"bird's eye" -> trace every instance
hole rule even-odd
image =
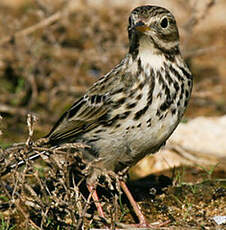
[[[160,23],[161,27],[165,29],[166,28],[168,27],[168,20],[165,16],[161,21]]]

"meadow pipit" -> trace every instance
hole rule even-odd
[[[128,30],[129,42],[129,52],[118,65],[96,82],[87,92],[84,96],[75,102],[69,110],[65,112],[47,136],[47,143],[52,146],[57,146],[64,143],[76,142],[85,144],[91,147],[83,150],[83,158],[89,162],[99,158],[91,175],[87,180],[87,184],[90,191],[92,190],[98,176],[103,168],[109,170],[117,172],[136,163],[141,159],[148,154],[155,153],[165,142],[170,136],[177,126],[181,119],[187,106],[191,94],[192,86],[192,76],[187,66],[181,56],[179,48],[179,34],[174,16],[167,10],[161,7],[147,5],[135,8],[131,13],[129,20]],[[121,186],[127,195],[138,217],[140,222],[139,226],[149,226],[123,181],[121,181]],[[97,203],[99,215],[104,216],[101,206]],[[97,194],[93,190],[93,198],[97,201]]]

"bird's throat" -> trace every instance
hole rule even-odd
[[[149,38],[144,37],[139,39],[139,45],[136,59],[139,60],[140,58],[141,65],[143,69],[148,68],[146,67],[150,68],[150,67],[157,70],[160,69],[165,61],[165,56],[161,53],[163,52],[159,52],[159,50]]]
[[[139,52],[137,58],[140,59],[141,65],[143,69],[150,68],[150,67],[156,70],[160,70],[163,65],[165,61],[165,56],[154,52],[153,51],[152,49],[139,49]]]

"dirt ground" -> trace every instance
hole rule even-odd
[[[46,0],[24,1],[20,0],[17,5],[4,1],[0,4],[0,115],[0,163],[11,154],[15,157],[23,157],[27,150],[21,150],[20,146],[13,151],[6,149],[13,144],[26,141],[28,137],[27,118],[28,111],[37,117],[32,138],[34,140],[45,135],[63,112],[100,76],[107,72],[120,61],[128,50],[127,27],[128,15],[132,8],[139,5],[139,1],[121,1],[114,4],[109,0],[109,6],[100,1],[95,4],[90,1],[76,1],[72,4],[65,0],[50,1]],[[77,229],[102,228],[107,224],[98,217],[93,203],[84,187],[84,178],[72,183],[72,176],[71,165],[67,166],[58,165],[57,160],[51,159],[36,162],[33,166],[29,163],[21,170],[16,171],[3,177],[0,181],[0,229]],[[213,216],[226,216],[226,170],[219,170],[216,165],[208,167],[182,167],[161,172],[132,182],[128,180],[128,185],[146,217],[150,223],[159,223],[168,222],[162,229],[226,229],[226,225],[216,225]],[[178,1],[144,1],[147,3],[154,2],[169,8],[175,15],[177,20],[181,37],[181,46],[182,52],[194,76],[194,88],[190,104],[183,121],[200,116],[221,116],[226,114],[226,44],[226,23],[224,19],[226,4],[225,0],[203,2],[176,0]],[[137,221],[136,217],[123,194],[117,188],[117,182],[112,178],[114,190],[106,189],[109,185],[106,180],[100,181],[99,192],[108,223],[113,230],[116,223],[132,224]],[[86,205],[88,199],[91,205]]]

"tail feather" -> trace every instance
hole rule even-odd
[[[33,154],[26,159],[24,160],[22,160],[13,164],[7,165],[0,173],[0,177],[4,176],[9,173],[14,169],[19,168],[26,164],[26,162],[30,161],[31,160],[35,160],[41,157],[41,155],[44,155],[48,157],[51,154],[45,151],[43,151],[38,153]]]

